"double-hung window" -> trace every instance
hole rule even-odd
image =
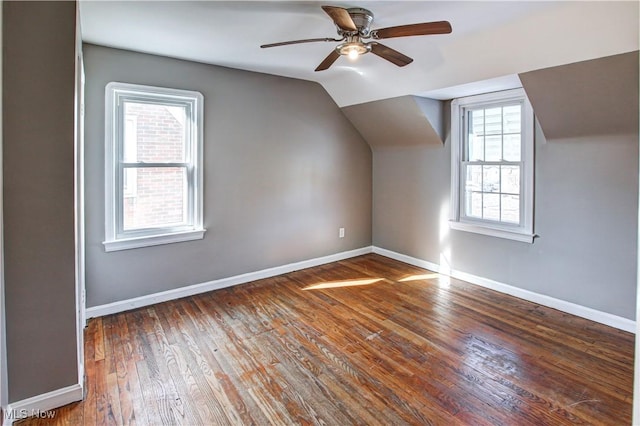
[[[451,228],[532,243],[533,238],[534,142],[534,121],[533,110],[522,88],[506,91],[460,98],[452,102],[451,128],[452,151]]]
[[[202,213],[202,192],[203,96],[197,92],[120,83],[109,83],[106,88],[105,130],[106,134],[105,167],[105,250],[111,251],[199,239],[204,237]]]

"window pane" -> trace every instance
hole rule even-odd
[[[502,138],[500,134],[495,136],[486,136],[485,141],[486,146],[485,149],[485,161],[502,161]]]
[[[482,166],[470,165],[466,167],[466,184],[465,191],[482,191]]]
[[[505,106],[503,109],[503,133],[521,133],[521,105],[514,105],[510,106]]]
[[[483,196],[483,218],[489,220],[500,220],[500,194],[488,194],[484,193]]]
[[[485,130],[486,134],[502,134],[502,107],[483,110],[485,111]]]
[[[468,150],[468,161],[484,161],[484,137],[482,136],[469,135]]]
[[[513,223],[517,224],[520,220],[520,209],[519,196],[515,195],[506,195],[502,194],[501,197],[501,220],[505,222]]]
[[[511,135],[503,135],[504,141],[504,160],[509,161],[521,161],[521,134],[513,134]]]
[[[137,169],[132,168],[128,168],[123,170],[123,195],[126,199],[126,197],[135,197],[136,193]]]
[[[516,194],[520,194],[520,166],[501,166],[501,192],[504,193]]]
[[[126,115],[124,125],[124,147],[123,158],[125,162],[135,162],[137,157],[137,117],[134,115]]]
[[[500,192],[500,166],[482,166],[483,170],[483,192]]]
[[[182,167],[159,167],[157,168],[131,168],[125,169],[125,173],[129,170],[136,170],[135,197],[125,197],[123,201],[123,227],[125,231],[144,228],[183,225],[186,221],[187,202],[186,187],[187,183],[186,168]]]
[[[469,125],[470,133],[477,135],[484,135],[484,110],[475,110],[470,112],[469,117],[469,121],[470,119]]]
[[[186,107],[131,102],[126,102],[124,106],[126,119],[124,145],[125,161],[162,162],[185,162],[186,122]],[[135,131],[128,127],[130,122],[135,121]]]
[[[482,193],[476,192],[465,192],[465,213],[467,217],[473,217],[482,218]]]
[[[467,138],[466,159],[469,161],[480,161],[484,160],[484,110],[477,110],[475,111],[470,111],[467,115],[468,122],[467,129]]]

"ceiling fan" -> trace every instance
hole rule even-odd
[[[322,71],[328,69],[341,55],[348,56],[351,60],[370,52],[400,67],[408,65],[413,59],[374,40],[421,35],[446,34],[453,32],[449,21],[441,21],[404,25],[371,30],[370,26],[374,17],[371,11],[361,8],[345,8],[329,6],[322,6],[323,10],[330,16],[337,28],[337,33],[342,38],[318,38],[297,40],[261,45],[261,49],[287,45],[314,42],[341,42],[320,64],[314,71]],[[367,39],[373,39],[374,41],[363,42]]]

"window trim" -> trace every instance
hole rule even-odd
[[[203,97],[200,92],[117,82],[110,82],[105,89],[105,240],[103,244],[107,252],[202,239],[206,231],[203,226]],[[193,187],[187,207],[188,224],[179,226],[146,228],[142,230],[126,231],[119,230],[122,224],[122,195],[123,188],[120,181],[120,170],[125,162],[121,159],[123,146],[118,133],[122,127],[119,111],[119,104],[121,100],[135,99],[139,95],[142,100],[154,97],[158,100],[166,100],[189,106],[193,120],[190,125],[191,143],[187,148],[189,158],[187,171],[193,182]],[[160,163],[165,167],[174,163]],[[153,163],[148,163],[144,166],[153,166]],[[185,163],[176,163],[183,167]]]
[[[451,108],[451,200],[449,225],[451,229],[475,233],[529,243],[533,243],[534,237],[534,153],[535,149],[534,132],[534,112],[524,90],[520,88],[510,90],[470,96],[452,100]],[[461,175],[465,141],[464,132],[464,119],[466,109],[481,106],[489,106],[493,103],[502,104],[515,101],[523,102],[521,132],[523,142],[521,179],[523,186],[523,193],[521,203],[522,209],[522,224],[512,226],[500,223],[483,220],[471,220],[464,217],[461,213],[462,180]]]

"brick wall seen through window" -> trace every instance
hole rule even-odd
[[[125,191],[123,203],[123,222],[125,230],[146,228],[184,222],[186,199],[185,185],[186,179],[184,167],[159,167],[125,169],[125,181],[129,191]],[[135,123],[132,140],[125,140],[125,151],[133,152],[136,157],[125,160],[149,163],[183,162],[185,147],[185,128],[184,109],[180,107],[129,102],[126,105],[126,117]],[[135,147],[126,147],[133,143]]]

